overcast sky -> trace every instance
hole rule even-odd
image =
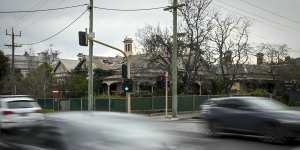
[[[232,15],[247,16],[252,20],[250,36],[251,43],[255,44],[263,42],[267,43],[286,44],[291,48],[290,55],[293,57],[300,57],[300,8],[300,0],[214,0],[212,7],[219,9],[224,13]],[[81,14],[87,7],[78,8],[56,11],[32,13],[8,14],[0,14],[0,49],[4,50],[7,55],[11,50],[3,45],[11,42],[9,37],[5,35],[5,29],[11,30],[11,26],[17,31],[22,31],[22,37],[16,37],[16,43],[29,43],[39,41],[46,38],[60,30]],[[121,12],[107,11],[95,9],[94,24],[96,39],[117,46],[115,47],[123,48],[122,40],[127,36],[135,39],[136,31],[146,25],[161,25],[167,27],[171,27],[172,21],[171,13],[160,10],[137,12]],[[88,12],[82,18],[64,32],[52,39],[37,45],[25,46],[16,49],[16,54],[23,54],[25,50],[32,49],[33,54],[51,48],[60,51],[60,58],[64,58],[77,59],[76,54],[81,53],[88,54],[88,47],[79,47],[77,35],[79,30],[84,30],[88,25]],[[0,11],[21,10],[27,10],[53,8],[88,3],[90,0],[0,0]],[[169,0],[95,0],[95,5],[101,7],[126,9],[145,8],[165,6],[169,5]],[[114,56],[119,53],[112,50],[95,44],[94,55],[99,56]],[[255,5],[266,10],[253,7]],[[254,5],[249,5],[247,1]]]

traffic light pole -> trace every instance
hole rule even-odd
[[[127,55],[124,51],[120,49],[105,43],[95,40],[91,38],[89,38],[89,40],[102,45],[113,49],[118,51],[122,53],[124,56],[127,62],[127,78],[130,79],[131,77],[130,68],[131,64],[130,60],[130,56],[127,56]],[[126,93],[127,99],[127,109],[128,113],[131,113],[131,96],[129,92]]]
[[[131,96],[130,92],[126,92],[127,100],[127,112],[130,113],[131,113]],[[130,70],[131,65],[130,58],[129,60],[130,56],[127,56],[127,78],[130,79],[131,77],[130,71],[131,69]]]
[[[122,50],[113,46],[110,45],[96,40],[91,38],[90,36],[89,39],[89,40],[104,46],[111,48],[120,52],[123,54],[127,62],[128,62],[128,57],[126,53]]]

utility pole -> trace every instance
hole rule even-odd
[[[91,111],[92,111],[94,107],[93,106],[93,74],[93,44],[93,40],[89,40],[89,56],[88,73],[89,77],[88,86],[88,110]],[[93,30],[93,9],[94,5],[93,4],[93,0],[90,0],[89,11],[89,35],[94,35]]]
[[[11,36],[11,44],[6,44],[5,46],[11,47],[12,49],[11,65],[11,69],[10,71],[11,75],[11,79],[13,83],[13,88],[11,93],[15,94],[14,95],[16,94],[16,90],[15,75],[15,47],[22,47],[19,45],[15,44],[15,38],[16,36],[21,37],[21,32],[20,30],[19,34],[15,34],[13,27],[11,30],[11,33],[8,33],[6,29],[6,34],[7,36]]]
[[[182,4],[178,5],[178,0],[173,0],[173,6],[163,9],[166,10],[172,10],[173,18],[173,46],[171,60],[171,74],[172,92],[172,117],[177,117],[178,109],[177,111],[178,106],[177,89],[177,53],[178,49],[177,36],[177,9],[180,7],[185,6]]]
[[[177,97],[177,45],[178,47],[177,42],[177,0],[173,0],[173,46],[171,59],[172,61],[171,67],[172,71],[172,103],[173,101],[172,108],[172,115],[173,117],[177,117],[178,100]]]

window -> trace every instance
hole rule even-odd
[[[11,101],[7,103],[7,107],[11,109],[25,108],[29,108],[38,107],[38,104],[34,101],[23,100],[19,100],[17,101]]]
[[[226,100],[219,101],[217,104],[218,107],[221,107],[235,109],[240,109],[248,107],[246,104],[241,101],[237,99],[224,99]]]
[[[267,98],[257,98],[253,97],[255,98],[247,98],[243,99],[243,101],[252,107],[252,108],[260,110],[283,110],[288,109],[286,105],[284,105],[281,103],[275,100]]]

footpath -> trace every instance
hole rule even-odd
[[[196,111],[192,112],[182,112],[178,113],[176,118],[172,117],[172,113],[170,111],[166,117],[165,113],[158,113],[146,115],[152,119],[156,120],[169,121],[176,120],[193,119],[199,119],[200,117],[200,113],[199,111]]]

